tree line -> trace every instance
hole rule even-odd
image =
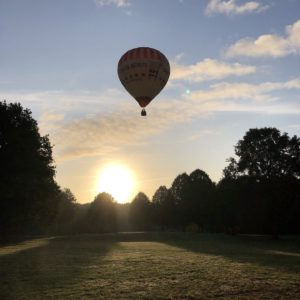
[[[228,158],[228,164],[223,171],[223,176],[218,183],[214,183],[206,172],[197,168],[189,174],[183,173],[176,176],[169,188],[162,186],[158,187],[151,200],[142,191],[137,194],[130,204],[117,204],[109,193],[99,193],[91,203],[79,204],[70,190],[61,188],[55,181],[55,167],[52,155],[52,146],[48,136],[40,136],[37,122],[33,119],[31,111],[22,107],[20,103],[8,103],[4,100],[0,105],[0,230],[1,238],[18,235],[96,233],[123,231],[166,231],[225,232],[232,234],[241,233],[270,234],[275,238],[280,234],[300,234],[300,140],[297,136],[289,137],[287,133],[281,133],[278,129],[270,127],[249,129],[235,147],[235,157]]]

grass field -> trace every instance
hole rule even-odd
[[[162,233],[120,233],[103,235],[87,235],[68,237],[56,237],[35,239],[9,245],[5,245],[0,248],[0,300],[14,299],[293,299],[300,299],[300,238],[285,238],[278,241],[271,240],[267,237],[211,235],[206,234]]]

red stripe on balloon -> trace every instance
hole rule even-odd
[[[147,96],[141,96],[139,97],[134,98],[136,99],[136,100],[142,108],[146,107],[152,100],[153,99]]]
[[[143,50],[144,58],[147,59],[148,57],[148,48],[143,48]]]
[[[129,59],[134,59],[134,51],[130,51],[129,54]]]
[[[139,59],[140,57],[140,52],[141,48],[137,48],[136,51],[136,58]]]
[[[124,56],[124,61],[127,61],[128,57],[128,52],[126,52]]]
[[[154,58],[155,53],[153,49],[150,49],[150,55],[151,59],[155,59]]]
[[[151,59],[161,61],[167,64],[168,64],[168,60],[166,58],[161,52],[151,48],[145,47],[139,47],[126,52],[126,53],[121,57],[120,62],[121,63],[131,60],[140,59]]]
[[[157,51],[157,59],[161,61],[162,61],[162,57],[160,53]]]

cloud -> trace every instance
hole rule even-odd
[[[210,0],[206,8],[205,13],[205,14],[209,16],[215,14],[237,15],[239,15],[249,13],[259,13],[269,8],[269,6],[267,5],[263,5],[260,3],[256,1],[250,1],[243,4],[239,4],[238,5],[237,0]]]
[[[237,83],[220,83],[209,86],[207,90],[194,91],[189,95],[183,95],[176,99],[162,99],[152,104],[148,111],[148,116],[145,118],[141,118],[137,107],[129,103],[120,108],[108,113],[98,113],[91,117],[86,117],[68,122],[60,125],[53,133],[53,137],[56,156],[60,159],[68,159],[80,156],[97,155],[106,155],[113,151],[117,151],[124,147],[130,147],[134,145],[145,144],[150,137],[160,134],[173,127],[193,120],[210,116],[212,112],[237,111],[243,112],[280,113],[300,113],[300,107],[295,104],[289,104],[279,101],[279,96],[274,96],[273,92],[278,91],[296,89],[300,89],[300,77],[296,79],[284,82],[266,82],[259,84]],[[201,136],[196,136],[193,138],[198,138]]]
[[[69,158],[80,156],[100,155],[104,155],[120,148],[134,144],[138,144],[143,136],[148,136],[153,134],[157,131],[151,125],[149,119],[143,121],[143,127],[140,123],[140,116],[138,111],[135,111],[135,114],[127,112],[127,114],[117,111],[113,113],[104,115],[100,114],[95,115],[93,118],[82,118],[63,125],[54,134],[54,141],[56,145],[59,145],[57,153],[60,159]]]
[[[27,95],[24,91],[22,97],[17,94],[0,93],[0,98],[14,99],[27,99],[22,104],[33,98],[35,100],[29,104],[34,106],[36,112],[34,117],[38,120],[39,126],[43,128],[42,134],[49,133],[51,142],[54,146],[54,157],[57,162],[84,156],[105,156],[120,149],[137,145],[147,144],[150,138],[163,133],[172,128],[197,119],[205,118],[216,112],[258,112],[271,114],[284,113],[291,114],[300,113],[300,106],[295,102],[285,102],[279,98],[279,93],[285,90],[300,89],[300,77],[295,79],[283,82],[265,82],[258,84],[221,82],[217,84],[212,84],[205,89],[192,91],[189,95],[184,94],[175,98],[167,98],[163,94],[149,106],[147,118],[140,117],[138,105],[129,101],[127,94],[115,89],[111,89],[97,93],[77,92],[75,97],[74,93],[61,92],[31,93]],[[201,136],[209,133],[205,131],[200,135],[190,137],[194,139],[201,138]]]
[[[300,78],[292,80],[285,82],[265,82],[260,84],[238,83],[230,83],[224,82],[216,84],[211,85],[209,89],[207,90],[193,92],[189,97],[197,101],[200,99],[203,101],[224,100],[228,99],[231,100],[237,100],[248,99],[252,101],[261,102],[272,102],[278,100],[278,96],[274,96],[272,92],[281,90],[300,89]]]
[[[273,34],[268,34],[262,35],[255,39],[251,38],[245,38],[238,41],[227,49],[225,55],[228,57],[244,56],[255,57],[262,57],[262,56],[275,58],[284,56],[292,54],[300,54],[300,19],[293,24],[286,27],[285,33],[286,32],[285,36],[281,36]]]
[[[98,7],[110,6],[114,6],[118,8],[118,9],[122,9],[122,12],[129,16],[132,16],[132,11],[128,8],[131,7],[131,2],[128,0],[94,0],[94,1]]]
[[[218,135],[220,134],[220,132],[214,129],[215,130],[209,129],[203,129],[199,132],[198,130],[196,133],[193,133],[187,137],[187,140],[193,141],[196,140],[205,139],[207,136]]]
[[[256,66],[243,65],[238,63],[231,63],[233,64],[218,61],[213,59],[206,58],[202,61],[200,61],[195,64],[191,65],[184,65],[179,63],[179,59],[177,59],[171,63],[171,70],[172,68],[171,76],[170,80],[184,80],[192,82],[198,82],[211,80],[220,79],[230,76],[241,76],[250,74],[256,72]]]
[[[57,112],[49,110],[42,112],[41,116],[39,118],[39,127],[41,132],[47,132],[52,131],[58,128],[63,121],[65,117],[66,116],[62,113]]]
[[[106,6],[113,5],[119,8],[123,8],[131,6],[131,4],[129,0],[94,0],[97,5],[100,6]]]
[[[285,83],[284,86],[285,88],[290,89],[300,89],[300,78],[296,78],[298,79],[291,80]]]

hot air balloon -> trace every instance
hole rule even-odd
[[[166,56],[159,51],[155,49],[147,47],[140,47],[127,51],[120,59],[118,65],[118,75],[122,84],[129,93],[138,103],[142,107],[141,115],[146,116],[145,107],[157,96],[167,83],[170,75],[170,65]]]

